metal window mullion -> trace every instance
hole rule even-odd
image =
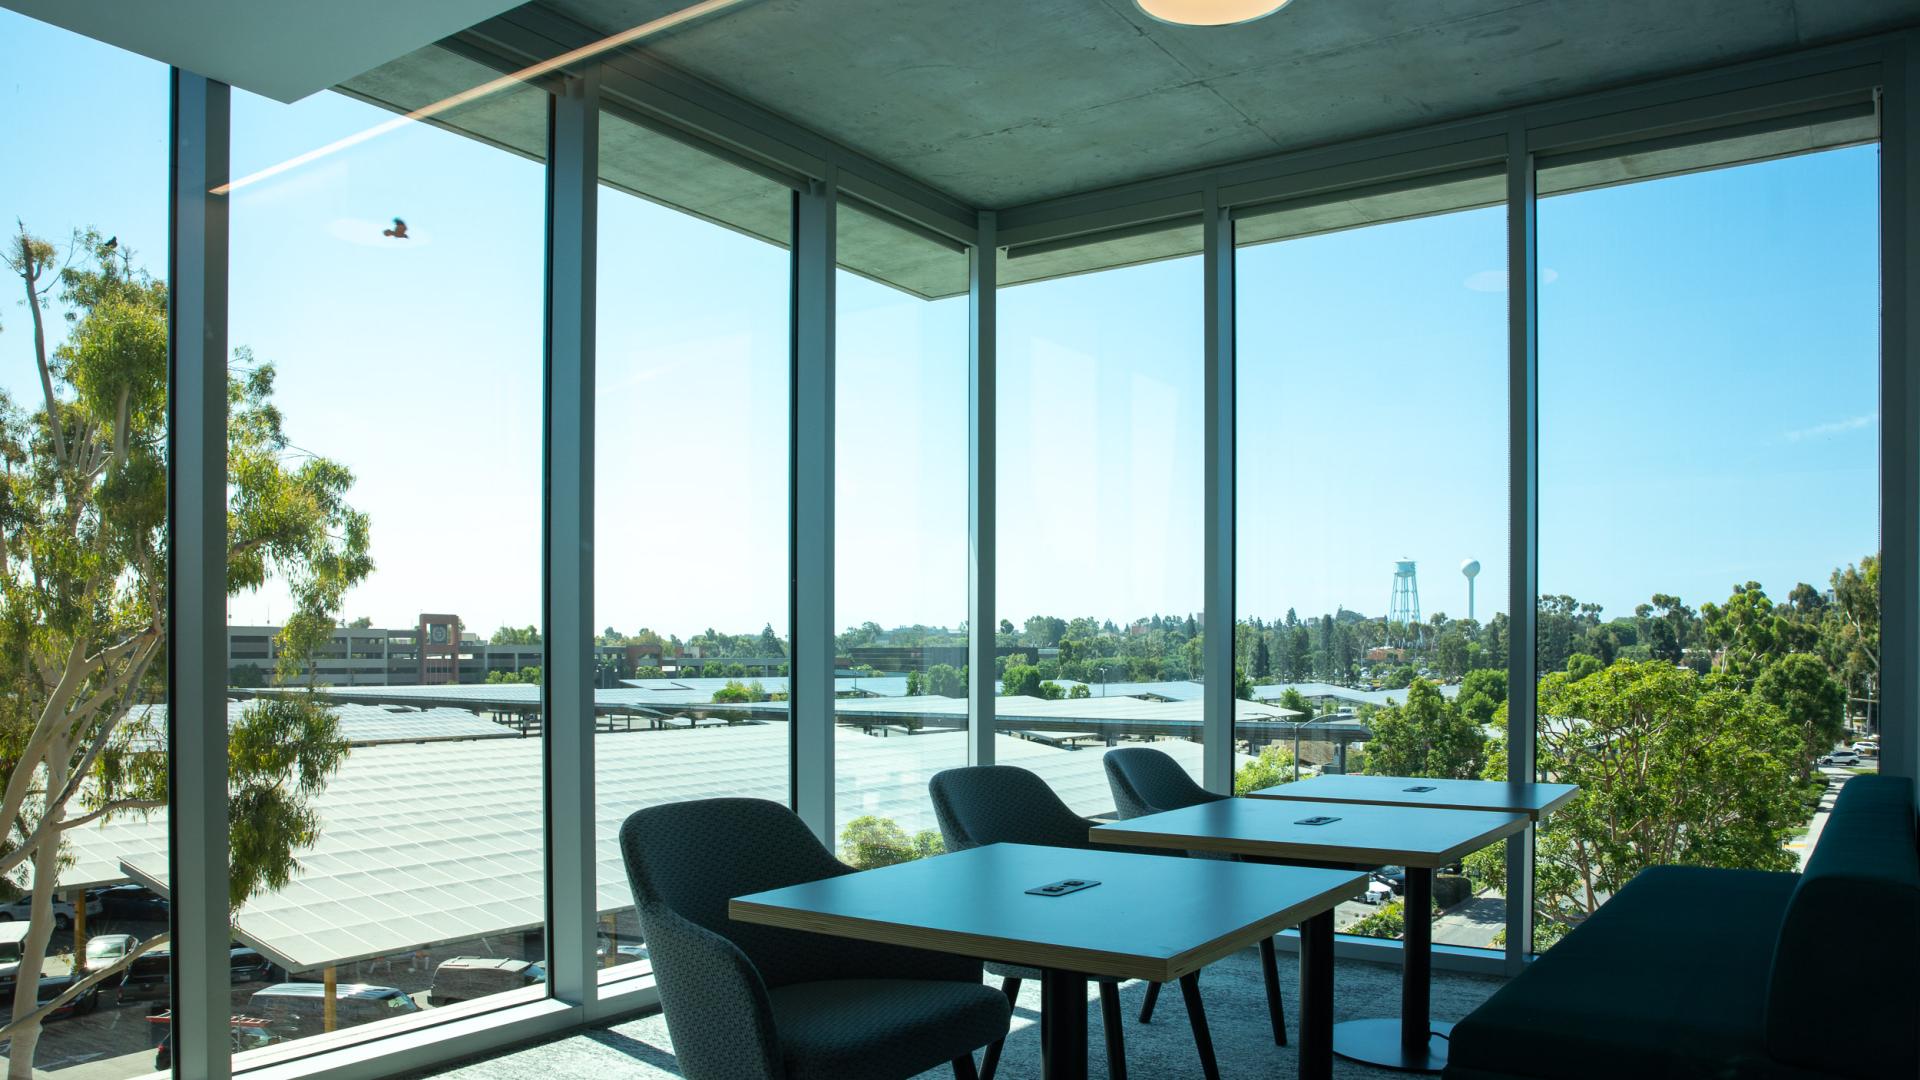
[[[1920,46],[1920,33],[1909,32],[1889,48],[1883,68],[1881,154],[1881,390],[1880,457],[1881,481],[1881,699],[1879,705],[1882,737],[1881,772],[1920,777],[1920,565],[1920,334],[1915,331],[1913,312],[1920,309],[1920,207],[1916,207],[1916,183],[1920,183],[1920,109],[1916,109],[1914,50]]]
[[[996,213],[984,210],[978,214],[977,242],[970,252],[969,299],[969,517],[968,764],[992,765],[995,757],[997,508],[997,278]]]
[[[597,75],[569,76],[550,101],[547,214],[545,484],[545,719],[549,988],[556,999],[585,1006],[596,998],[595,924],[597,891],[593,745],[594,433],[598,108]]]
[[[176,1075],[223,1080],[232,1073],[228,1009],[228,748],[225,651],[226,582],[228,201],[210,191],[229,180],[230,87],[176,68],[172,71],[169,279],[169,550],[172,556],[168,624],[170,826],[169,861],[172,928],[172,1045]]]
[[[1538,357],[1536,169],[1527,147],[1526,124],[1517,119],[1510,133],[1507,184],[1509,332],[1509,544],[1508,780],[1529,783],[1536,779],[1536,598],[1538,594]],[[1509,973],[1518,973],[1532,950],[1533,888],[1535,829],[1531,826],[1506,842],[1507,966]]]
[[[1204,336],[1204,605],[1202,782],[1209,790],[1226,793],[1232,790],[1235,700],[1235,456],[1234,255],[1231,211],[1220,203],[1217,189],[1209,188],[1205,194],[1203,272]]]
[[[792,726],[791,789],[794,809],[824,843],[833,844],[834,727],[835,723],[834,642],[835,342],[836,186],[832,176],[795,193],[792,253],[792,381],[790,514],[792,639],[790,722]]]

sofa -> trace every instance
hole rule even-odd
[[[1910,778],[1861,775],[1844,785],[1802,874],[1663,865],[1647,869],[1452,1029],[1446,1079],[1451,1080],[1598,1080],[1717,1080],[1821,1077],[1920,1078],[1920,847],[1916,846],[1915,788]]]

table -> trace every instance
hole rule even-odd
[[[1089,832],[1095,842],[1139,847],[1221,852],[1287,861],[1372,866],[1394,863],[1406,867],[1404,911],[1423,914],[1430,910],[1434,869],[1524,829],[1531,820],[1524,814],[1344,803],[1230,798],[1095,827]],[[1452,1025],[1430,1021],[1431,920],[1410,914],[1405,923],[1401,1019],[1371,1019],[1342,1022],[1333,1029],[1334,1053],[1387,1068],[1438,1072],[1446,1062],[1446,1037]],[[1331,819],[1319,824],[1305,823],[1314,818]]]
[[[1517,813],[1525,814],[1536,824],[1578,794],[1578,785],[1340,774],[1330,774],[1250,792],[1251,797],[1271,799]]]
[[[998,844],[734,898],[728,912],[737,920],[952,953],[1043,969],[1043,1071],[1048,1080],[1082,1080],[1087,1074],[1087,985],[1089,977],[1170,981],[1298,923],[1302,928],[1301,1077],[1322,1080],[1331,1076],[1333,907],[1365,891],[1366,877],[1350,871],[1169,858],[1138,853]],[[1097,886],[1057,896],[1033,896],[1025,890],[1069,879],[1099,881]]]

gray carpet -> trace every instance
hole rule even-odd
[[[678,1077],[664,1020],[658,1013],[603,1029],[596,1029],[428,1075],[459,1080],[550,1080],[557,1077],[629,1078],[655,1080]],[[1272,1044],[1255,951],[1251,949],[1207,968],[1200,982],[1223,1080],[1296,1077],[1296,1052]],[[1123,985],[1129,1074],[1137,1080],[1198,1077],[1200,1072],[1184,1007],[1177,985],[1163,989],[1152,1024],[1136,1022],[1145,984]],[[1398,1014],[1399,974],[1398,968],[1344,959],[1336,964],[1336,1020]],[[1039,1077],[1038,985],[1024,986],[998,1075],[1010,1080]],[[1437,972],[1433,980],[1433,1018],[1459,1020],[1502,984],[1499,978]],[[1098,1001],[1090,995],[1089,1020],[1090,1076],[1103,1079],[1106,1074]],[[1290,1038],[1298,1034],[1297,965],[1283,952],[1281,972]],[[1334,1075],[1342,1080],[1401,1077],[1406,1075],[1355,1064],[1336,1057]],[[951,1080],[945,1068],[924,1074],[922,1080]]]

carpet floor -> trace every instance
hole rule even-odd
[[[422,1075],[457,1080],[552,1080],[557,1077],[627,1078],[657,1080],[679,1077],[663,1016],[657,1013],[608,1027],[575,1034],[485,1059]],[[1295,1049],[1276,1046],[1271,1039],[1256,954],[1252,948],[1208,967],[1200,981],[1222,1079],[1296,1077]],[[1146,984],[1134,982],[1122,986],[1128,1071],[1135,1080],[1158,1080],[1201,1076],[1183,1001],[1176,985],[1164,988],[1151,1025],[1136,1022]],[[1399,1015],[1399,968],[1349,959],[1336,963],[1335,1020]],[[1023,986],[998,1074],[1008,1080],[1030,1080],[1039,1076],[1039,986],[1033,982]],[[1437,1020],[1458,1020],[1495,991],[1503,979],[1437,971],[1432,982],[1432,1016]],[[1090,994],[1088,1022],[1090,1077],[1107,1077],[1097,998]],[[1289,1037],[1297,1036],[1298,1003],[1294,964],[1282,953],[1281,968]],[[1340,1080],[1370,1080],[1406,1076],[1335,1058],[1334,1076]],[[922,1075],[921,1080],[950,1080],[951,1072],[945,1067]]]

